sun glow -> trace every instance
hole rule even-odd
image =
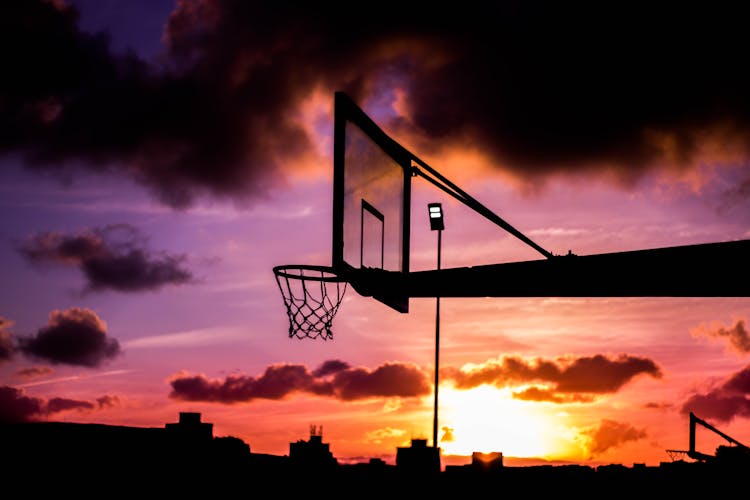
[[[440,445],[444,454],[455,455],[469,455],[475,452],[502,452],[505,456],[524,457],[547,457],[554,453],[553,444],[556,441],[553,436],[555,425],[551,418],[538,408],[539,404],[513,399],[510,390],[484,386],[467,390],[457,390],[449,387],[441,388],[439,399],[439,425],[442,430]],[[450,429],[452,440],[444,440],[446,427]]]

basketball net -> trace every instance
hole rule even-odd
[[[324,266],[308,265],[284,265],[273,268],[277,283],[283,297],[289,321],[289,337],[333,340],[332,321],[338,310],[346,290],[347,282],[336,274],[332,268]]]

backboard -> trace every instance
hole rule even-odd
[[[556,255],[543,248],[389,136],[344,93],[338,91],[335,95],[332,270],[361,295],[374,298],[399,312],[409,313],[409,298],[430,297],[648,297],[664,296],[719,297],[746,297],[750,292],[750,283],[746,280],[716,279],[717,276],[731,276],[739,269],[746,267],[750,252],[750,240],[744,240],[583,256],[572,254]],[[420,185],[412,194],[412,184],[416,177],[515,237],[542,255],[545,259],[441,269],[410,270],[412,198],[419,205]]]
[[[410,219],[410,201],[412,170],[412,154],[383,132],[345,93],[337,92],[335,98],[334,143],[334,166],[332,266],[339,275],[344,276],[361,295],[371,296],[400,312],[408,312],[409,297],[404,287],[397,286],[398,281],[409,274]]]

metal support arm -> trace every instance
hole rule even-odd
[[[423,178],[448,194],[452,196],[516,237],[536,250],[548,259],[554,257],[554,255],[537,244],[478,201],[442,175],[423,161],[415,156],[411,160],[418,165],[412,167],[412,172],[414,176],[419,176]]]

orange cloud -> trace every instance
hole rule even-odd
[[[441,429],[443,433],[439,440],[441,442],[451,442],[455,441],[454,433],[454,429],[450,427],[444,425]]]
[[[391,439],[400,439],[406,435],[406,431],[399,429],[395,429],[390,427],[386,427],[367,432],[365,436],[365,440],[372,443],[379,444]]]
[[[606,419],[597,424],[582,431],[579,435],[584,444],[584,447],[592,458],[605,452],[610,449],[619,447],[626,443],[646,438],[647,435],[644,429],[639,429],[628,424]]]
[[[704,337],[712,339],[725,339],[728,343],[728,348],[738,353],[743,354],[750,353],[750,334],[747,329],[744,319],[738,319],[734,325],[728,328],[717,324],[711,326],[705,325],[701,325],[691,331],[691,334],[695,337]]]
[[[649,409],[666,410],[674,407],[674,403],[658,402],[649,402],[645,404],[644,403],[643,407]]]
[[[581,394],[560,394],[547,389],[536,387],[531,387],[524,390],[512,393],[513,398],[521,400],[541,402],[550,402],[558,404],[569,403],[589,403],[594,401],[594,397],[589,395]]]
[[[539,359],[527,360],[518,357],[508,356],[495,360],[490,360],[478,366],[459,369],[449,367],[441,370],[441,375],[450,380],[460,389],[468,389],[485,383],[501,387],[525,384],[531,382],[543,382],[552,384],[554,393],[614,393],[638,375],[646,374],[654,378],[662,378],[661,368],[651,359],[623,354],[615,357],[598,354],[593,356],[563,357],[552,360]],[[530,392],[529,396],[542,396],[541,392]]]
[[[31,367],[17,370],[15,373],[16,376],[29,379],[47,376],[53,373],[53,369],[47,366],[35,366]]]

